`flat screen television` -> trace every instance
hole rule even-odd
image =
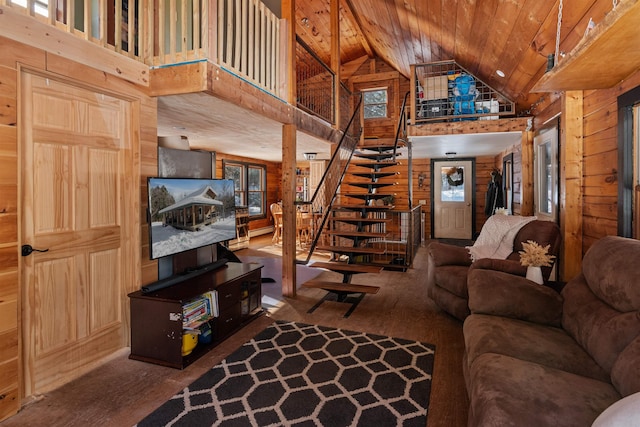
[[[235,201],[234,184],[233,180],[227,179],[171,178],[149,177],[148,181],[150,258],[155,259],[163,257],[236,238]]]

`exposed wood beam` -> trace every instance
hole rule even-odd
[[[364,49],[369,57],[372,58],[376,56],[368,40],[368,39],[363,30],[363,26],[358,15],[354,11],[353,4],[352,6],[351,0],[344,0],[345,4],[345,12],[348,18],[353,22],[354,22],[358,30],[357,32],[359,40],[360,40]]]
[[[9,7],[0,7],[0,34],[10,39],[26,44],[91,67],[142,86],[149,86],[149,67],[143,63],[132,59],[109,49],[98,49],[95,44],[65,32],[25,15],[15,12]],[[87,55],[87,51],[91,51],[91,55]]]
[[[168,67],[152,69],[149,90],[149,96],[159,96],[189,93],[205,91],[208,87],[207,80],[207,62],[198,62]]]
[[[367,56],[363,56],[342,65],[341,68],[341,80],[348,80],[369,58]]]
[[[435,123],[409,126],[408,131],[409,136],[453,135],[455,134],[478,133],[503,132],[526,131],[530,118],[523,117],[521,118],[511,118],[495,120],[469,121],[465,121],[449,123]]]

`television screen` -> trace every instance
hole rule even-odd
[[[236,238],[235,204],[234,181],[229,179],[162,178],[148,178],[150,241],[150,258],[154,259]]]

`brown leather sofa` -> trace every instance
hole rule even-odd
[[[620,399],[640,391],[640,247],[640,241],[610,236],[595,242],[583,259],[582,272],[563,288],[561,295],[549,288],[492,267],[489,263],[477,266],[469,272],[468,282],[470,315],[464,322],[465,353],[463,366],[470,403],[468,426],[581,426],[588,426],[608,407]]]
[[[469,315],[467,281],[467,276],[472,263],[468,250],[463,247],[437,242],[431,242],[428,247],[427,288],[428,295],[440,308],[459,319],[463,320]],[[549,221],[535,220],[523,226],[516,235],[513,242],[513,252],[506,258],[515,262],[507,263],[513,274],[526,276],[526,267],[519,265],[519,253],[522,249],[522,243],[532,240],[544,246],[550,245],[549,254],[557,256],[560,249],[561,237],[559,227],[554,223]],[[543,277],[546,282],[553,267],[542,267]],[[483,260],[477,260],[474,265]]]

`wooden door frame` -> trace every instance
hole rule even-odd
[[[640,216],[633,210],[634,186],[634,165],[635,159],[633,154],[634,142],[634,133],[633,129],[634,125],[634,106],[640,102],[640,86],[639,86],[619,96],[617,101],[618,109],[618,202],[618,235],[624,237],[633,237],[633,216]]]
[[[510,212],[508,213],[513,214],[514,196],[513,182],[514,176],[514,157],[513,153],[509,153],[502,158],[502,190],[505,198],[504,202],[505,204],[505,208]],[[507,167],[508,163],[510,165],[509,170],[510,173],[507,175]],[[507,183],[507,178],[508,176],[508,182],[510,186],[508,191],[506,187]]]
[[[431,208],[430,217],[430,234],[432,238],[434,237],[435,223],[435,210],[434,205],[435,199],[434,190],[435,162],[470,161],[472,166],[471,181],[471,193],[472,198],[471,213],[471,237],[476,236],[476,157],[463,157],[461,158],[432,158],[430,161],[431,179],[430,186],[430,204]]]

